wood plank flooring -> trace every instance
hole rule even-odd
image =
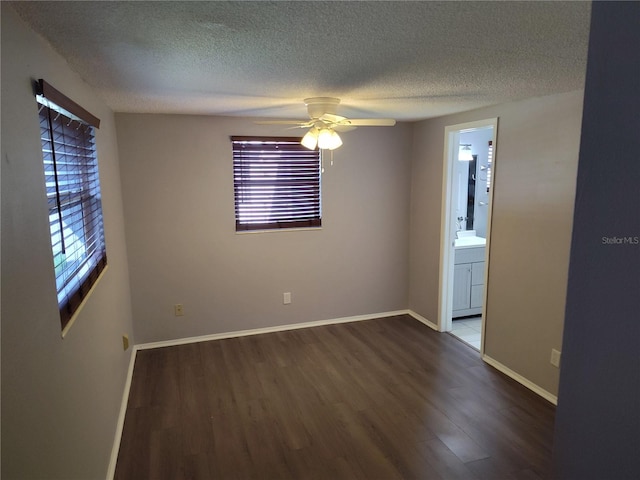
[[[437,333],[408,316],[395,317],[138,351],[115,476],[117,480],[168,479],[358,479],[531,480],[551,478],[551,452],[555,407],[481,361],[477,352],[448,334]]]

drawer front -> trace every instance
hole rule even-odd
[[[471,280],[472,285],[484,285],[484,272],[485,262],[477,262],[472,264],[472,271]]]
[[[471,287],[471,308],[482,307],[483,303],[484,291],[484,285],[476,285]]]
[[[454,263],[457,264],[466,263],[483,262],[485,255],[485,247],[476,247],[474,248],[467,248],[459,249],[461,248],[455,250]]]

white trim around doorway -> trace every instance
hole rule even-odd
[[[453,201],[453,191],[452,184],[454,163],[460,134],[466,131],[489,127],[493,128],[493,182],[495,186],[495,167],[496,163],[498,118],[491,118],[482,120],[453,125],[445,127],[444,138],[442,193],[440,261],[439,269],[440,289],[438,303],[438,312],[437,327],[439,331],[451,331],[453,284],[455,226],[451,213]],[[492,214],[494,189],[492,187],[489,193],[489,203],[487,223],[487,238],[485,256],[485,284],[482,315],[482,336],[481,353],[484,352],[485,325],[487,302],[491,220]]]

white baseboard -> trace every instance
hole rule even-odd
[[[124,423],[131,384],[134,368],[137,349],[134,347],[131,352],[129,365],[125,383],[125,385],[120,408],[112,450],[106,478],[108,480],[113,480],[115,472],[121,439]]]
[[[229,332],[220,333],[155,342],[145,343],[136,345],[134,349],[139,350],[156,348],[223,339],[260,334],[277,332],[335,324],[352,322],[408,314],[408,310],[395,311],[345,317],[323,320],[292,324]]]
[[[488,364],[495,368],[553,404],[557,406],[557,396],[547,391],[504,365],[491,357],[487,355],[482,355],[482,359]],[[439,332],[438,326],[424,317],[409,309],[406,313],[407,313],[415,319],[422,323]]]
[[[498,361],[492,358],[487,355],[483,355],[482,358],[485,362],[534,392],[553,404],[557,406],[557,396],[552,394],[519,374],[504,365]]]
[[[424,317],[415,312],[411,310],[407,310],[406,313],[413,317],[415,319],[431,328],[436,331],[439,331],[437,324],[435,324]]]

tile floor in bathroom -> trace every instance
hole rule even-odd
[[[452,330],[450,333],[471,346],[480,351],[481,341],[481,335],[482,329],[481,320],[481,316],[476,316],[474,317],[466,317],[458,319],[453,319],[452,326]]]

